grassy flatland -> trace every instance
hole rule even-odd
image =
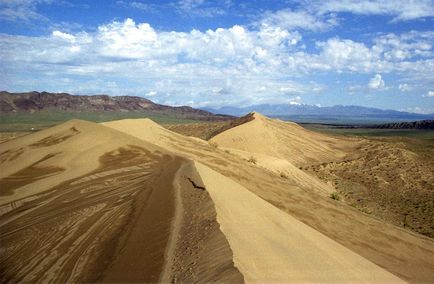
[[[81,119],[96,122],[101,122],[131,118],[149,118],[161,124],[174,124],[198,122],[195,120],[167,115],[162,115],[146,114],[142,112],[81,112],[41,111],[42,112],[28,113],[0,113],[0,132],[27,132],[32,130],[41,130],[61,123],[73,119]]]
[[[302,126],[308,129],[324,133],[337,135],[354,136],[379,137],[406,137],[420,139],[434,139],[434,130],[407,129],[385,129],[363,128],[347,128],[332,126],[321,124],[302,124]]]

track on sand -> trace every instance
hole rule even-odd
[[[266,165],[254,164],[250,163],[231,148],[225,148],[220,145],[216,147],[202,140],[174,133],[147,119],[125,120],[103,123],[105,125],[164,148],[174,153],[203,164],[222,175],[236,182],[256,195],[293,217],[395,275],[409,282],[426,283],[434,279],[434,243],[432,239],[412,233],[374,218],[340,202],[336,202],[323,193],[324,186],[319,187],[317,182],[309,182],[313,177],[309,175],[310,179],[303,178],[306,174],[292,164],[293,171],[288,173],[286,178],[282,178],[279,174],[266,168]],[[262,123],[255,123],[252,131],[259,127],[259,133],[263,132],[264,128],[269,130],[274,128],[269,119],[260,118]],[[306,148],[319,149],[317,142],[321,140],[317,138],[315,144],[303,146]],[[351,143],[351,141],[332,138],[337,142]],[[258,145],[257,152],[265,150]],[[304,136],[299,134],[298,141]],[[285,122],[276,122],[279,126]],[[243,125],[228,130],[235,130]],[[251,124],[255,120],[245,123]],[[274,160],[278,158],[269,156]],[[294,125],[289,123],[289,128]],[[293,149],[294,144],[289,150]]]
[[[240,280],[242,276],[233,265],[231,250],[216,221],[215,211],[207,193],[196,189],[190,181],[200,182],[186,159],[178,157],[156,146],[100,125],[79,121],[73,121],[0,145],[0,165],[3,175],[0,179],[0,282],[155,282],[161,280],[163,271],[167,270],[166,279],[181,279],[218,281],[223,279]],[[209,236],[204,232],[213,232]]]
[[[3,280],[31,282],[88,282],[100,280],[105,282],[126,281],[130,282],[145,281],[157,281],[164,263],[164,253],[170,233],[170,222],[174,212],[172,180],[180,164],[180,159],[153,153],[137,147],[119,149],[102,156],[100,168],[84,176],[61,184],[37,196],[22,206],[5,214],[0,217],[0,241],[2,248],[0,259]]]

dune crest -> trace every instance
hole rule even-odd
[[[217,219],[233,250],[235,265],[245,277],[246,282],[331,282],[406,283],[402,280],[323,235],[256,196],[240,185],[199,163],[194,163],[216,207],[217,213]]]
[[[9,281],[26,282],[157,282],[218,282],[293,281],[397,282],[401,279],[418,282],[427,281],[433,277],[432,241],[367,216],[324,195],[328,189],[302,171],[285,156],[270,156],[266,148],[255,153],[223,146],[173,133],[148,119],[114,121],[100,124],[74,120],[51,128],[0,144],[1,191],[0,200],[0,242],[2,246],[0,277]],[[260,134],[283,135],[288,126],[295,132],[298,126],[252,114],[253,119],[243,119],[227,132],[252,127]],[[303,144],[303,139],[288,131],[286,138],[294,139],[292,147]],[[311,136],[304,142],[309,148],[320,151]],[[333,149],[331,137],[321,136],[328,148]],[[247,155],[257,154],[257,164],[247,161]],[[339,158],[327,152],[325,158]],[[278,175],[287,170],[289,176]]]
[[[211,141],[225,148],[231,148],[248,152],[262,154],[287,160],[297,166],[307,163],[338,160],[345,156],[348,150],[354,146],[344,140],[339,140],[333,137],[309,131],[292,122],[286,122],[274,119],[270,119],[256,112],[252,112],[254,119],[235,127],[225,131],[212,138]]]
[[[34,173],[29,174],[35,177],[33,182],[25,184],[12,195],[0,195],[0,206],[25,197],[42,192],[65,181],[81,176],[98,168],[100,164],[99,158],[106,153],[127,145],[134,145],[143,146],[152,151],[164,151],[162,148],[121,132],[108,128],[96,123],[74,119],[51,128],[27,135],[15,140],[0,144],[0,160],[1,164],[0,179],[8,177],[37,163],[38,168],[42,169],[38,175],[44,179],[36,178]],[[54,167],[61,169],[51,176],[44,176],[44,168],[48,169]],[[20,179],[29,179],[29,175],[23,175]]]
[[[229,178],[285,213],[299,220],[323,234],[404,280],[412,282],[429,282],[434,276],[434,257],[433,241],[371,217],[342,203],[331,200],[327,193],[331,189],[328,185],[321,182],[313,182],[312,177],[284,158],[278,158],[263,154],[243,152],[237,149],[223,147],[221,144],[194,139],[162,129],[161,135],[149,138],[160,146],[188,159],[196,161]],[[109,122],[105,125],[139,138],[147,139],[146,128],[137,121],[130,121],[135,125],[134,129],[120,123]],[[343,143],[351,149],[353,140],[346,138],[342,139],[320,134],[320,136],[330,142],[333,149],[333,143]],[[243,119],[245,123],[225,131],[229,131],[250,124],[256,120]],[[278,173],[284,169],[291,169],[292,174],[283,177]],[[289,123],[281,122],[266,118],[263,123],[275,122],[287,126]],[[248,156],[258,156],[256,164],[248,161]],[[297,137],[297,141],[302,143],[303,137]],[[267,164],[261,162],[263,158],[267,159]],[[307,139],[306,144],[311,142]],[[348,149],[344,148],[343,153]]]

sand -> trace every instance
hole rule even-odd
[[[145,140],[149,142],[153,141],[171,152],[196,161],[229,178],[241,185],[248,190],[279,209],[351,250],[402,279],[412,282],[430,282],[434,277],[434,242],[430,239],[410,232],[376,219],[342,203],[333,200],[321,193],[324,185],[310,182],[309,179],[298,178],[289,174],[287,178],[283,178],[275,171],[264,169],[263,165],[250,163],[235,151],[220,145],[215,146],[208,143],[180,135],[159,127],[154,127],[152,132],[148,129],[149,120],[128,120],[128,124],[124,121],[104,123],[108,126]],[[341,142],[338,138],[321,135],[329,141],[333,141],[352,144],[346,138]]]
[[[0,240],[1,248],[0,261],[1,281],[24,282],[153,282],[158,281],[166,261],[166,249],[172,231],[171,222],[175,213],[174,188],[176,173],[185,161],[154,145],[94,123],[79,121],[70,121],[62,125],[1,144],[2,156],[10,155],[0,163],[3,175],[12,169],[19,170],[9,176],[0,181],[3,205],[0,218]],[[9,154],[18,149],[22,152],[18,157]],[[57,172],[50,169],[55,166],[63,170]],[[11,186],[11,179],[16,183]]]
[[[349,141],[341,140],[325,135],[307,130],[296,124],[291,122],[286,122],[274,119],[270,119],[258,113],[253,113],[254,119],[246,123],[223,132],[214,137],[210,140],[222,147],[236,149],[252,153],[262,154],[287,160],[296,166],[303,165],[307,163],[320,162],[342,159],[349,150],[355,146],[354,143],[349,143]]]
[[[328,186],[298,169],[299,157],[278,156],[265,149],[257,152],[259,164],[249,163],[245,158],[250,149],[231,150],[172,132],[147,119],[108,122],[103,125],[76,120],[0,144],[0,277],[2,281],[25,282],[241,282],[283,281],[358,282],[398,282],[402,279],[413,282],[428,282],[434,279],[434,241],[374,219],[354,209],[327,197]],[[334,146],[337,138],[308,136],[303,146],[302,132],[298,132],[293,144],[288,144],[288,153],[295,153],[299,147],[317,154],[304,154],[307,160],[320,163],[322,159],[340,159],[347,149]],[[254,123],[253,136],[273,130],[279,138],[287,124],[256,115],[254,120],[227,130],[232,131]],[[279,172],[287,170],[288,177],[281,177]],[[267,145],[258,143],[259,148]]]
[[[128,282],[141,283],[178,281],[243,282],[243,276],[234,266],[232,253],[228,242],[219,228],[213,203],[206,192],[193,186],[202,183],[192,163],[150,143],[97,124],[80,121],[72,121],[3,145],[2,170],[11,165],[18,171],[0,179],[3,206],[0,215],[0,280],[8,282]],[[34,156],[43,156],[39,152],[47,155],[38,160]],[[63,155],[64,159],[56,160],[57,155]],[[68,160],[75,160],[76,164],[70,165]]]
[[[234,253],[234,259],[235,265],[245,277],[246,282],[266,282],[270,283],[283,282],[340,282],[351,283],[355,282],[374,283],[405,283],[402,280],[332,240],[261,199],[240,185],[197,162],[196,167],[217,209],[217,219]]]
[[[167,261],[171,266],[167,271],[163,278],[164,282],[169,282],[174,283],[178,282],[193,283],[199,282],[204,283],[214,282],[235,283],[242,283],[244,277],[234,265],[233,258],[233,254],[228,241],[223,233],[217,220],[217,216],[214,204],[209,194],[206,190],[200,176],[197,172],[193,162],[189,162],[184,164],[178,172],[177,185],[177,190],[179,193],[179,199],[182,204],[177,208],[182,211],[180,221],[176,223],[180,228],[174,230],[177,235],[174,246],[173,253],[169,253]]]
[[[79,120],[72,120],[60,125],[0,144],[0,179],[21,174],[21,177],[14,178],[14,182],[19,182],[20,190],[14,190],[13,194],[7,193],[0,194],[0,211],[2,205],[40,193],[63,182],[83,175],[99,167],[99,158],[106,153],[126,145],[143,145],[152,151],[160,148],[133,137],[102,126],[98,124]],[[56,174],[52,174],[54,166]],[[29,170],[31,177],[25,172]],[[35,166],[39,172],[35,173]]]

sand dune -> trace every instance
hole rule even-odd
[[[213,165],[226,165],[226,161],[219,162],[218,159],[222,159],[222,152],[216,152],[214,147],[209,143],[197,138],[184,136],[173,132],[166,129],[149,119],[126,119],[123,120],[107,122],[102,124],[109,127],[126,133],[130,135],[165,148],[179,155],[192,159],[202,161],[206,160]],[[328,195],[334,190],[318,179],[305,173],[285,159],[267,155],[254,153],[258,165],[278,175],[284,173],[291,182],[298,186],[312,190],[324,195]],[[248,160],[253,153],[251,152],[228,148],[231,154],[223,157],[226,160],[233,160],[236,164],[241,159]],[[259,119],[265,119],[261,115]]]
[[[235,265],[245,277],[246,282],[274,283],[279,282],[303,282],[307,283],[318,282],[332,282],[351,283],[355,282],[378,283],[400,283],[404,281],[358,255],[283,212],[250,192],[240,185],[199,163],[195,164],[206,188],[215,204],[217,212],[217,219],[233,250]]]
[[[309,131],[292,122],[286,122],[274,119],[270,119],[258,113],[253,113],[254,119],[241,125],[225,131],[212,138],[211,141],[223,147],[231,148],[253,153],[263,154],[277,158],[285,159],[297,166],[309,163],[336,160],[341,158],[354,147],[354,143],[349,143],[349,141],[341,140],[321,134]]]
[[[78,282],[101,281],[105,282],[122,281],[142,282],[158,280],[165,262],[166,247],[171,233],[171,221],[174,215],[174,178],[183,161],[158,147],[97,124],[80,121],[71,121],[64,124],[1,145],[2,160],[0,166],[4,178],[0,180],[2,209],[0,220],[0,238],[1,248],[0,261],[2,281],[25,282]],[[50,167],[58,167],[59,171],[52,171]]]
[[[146,145],[147,149],[154,151],[161,148],[138,139],[118,132],[94,123],[78,120],[73,120],[60,125],[4,143],[0,144],[0,160],[1,164],[0,179],[1,188],[8,187],[9,191],[0,193],[0,206],[31,195],[39,193],[60,183],[83,175],[97,169],[100,165],[99,158],[106,153],[127,145]],[[11,191],[17,186],[21,189]]]
[[[3,206],[0,215],[0,277],[1,281],[24,282],[151,282],[181,279],[185,281],[219,281],[242,282],[243,277],[233,264],[232,252],[226,239],[219,229],[213,204],[207,193],[193,186],[192,181],[201,182],[191,163],[147,142],[97,124],[76,120],[1,145],[2,159],[0,165],[4,176],[0,181]]]
[[[159,127],[153,129],[157,130],[150,135],[147,126],[148,120],[130,120],[105,123],[105,125],[139,138],[149,141],[158,141],[159,145],[179,155],[199,162],[238,183],[264,200],[360,255],[404,280],[415,282],[430,282],[434,277],[434,242],[430,239],[409,232],[375,219],[355,209],[334,201],[318,192],[323,192],[324,184],[312,183],[298,175],[281,178],[277,171],[265,170],[263,165],[252,164],[238,154],[240,150],[235,150],[213,145],[174,133]],[[332,144],[332,141],[347,143],[341,153],[354,146],[347,139],[341,140],[321,134],[321,138]],[[281,161],[290,162],[281,158],[274,158]],[[227,131],[235,130],[240,125]],[[330,159],[330,154],[325,156]]]
[[[376,220],[319,193],[329,190],[326,185],[302,172],[295,165],[300,156],[292,160],[285,156],[303,143],[300,136],[289,146],[285,155],[279,156],[264,149],[256,152],[262,164],[252,164],[245,159],[249,149],[227,150],[204,141],[176,134],[147,119],[108,122],[102,125],[76,120],[0,144],[0,272],[1,281],[26,282],[255,282],[271,281],[336,282],[399,282],[403,279],[414,282],[427,282],[434,277],[434,250],[433,241]],[[347,149],[334,148],[332,137],[307,135],[305,151],[317,151],[318,155],[305,154],[305,159],[340,159]],[[251,123],[258,119],[255,130],[263,134],[274,129],[283,135],[286,123],[270,120],[257,114]],[[279,176],[280,171],[289,171],[286,178]],[[243,124],[226,131],[232,131],[247,126]]]

